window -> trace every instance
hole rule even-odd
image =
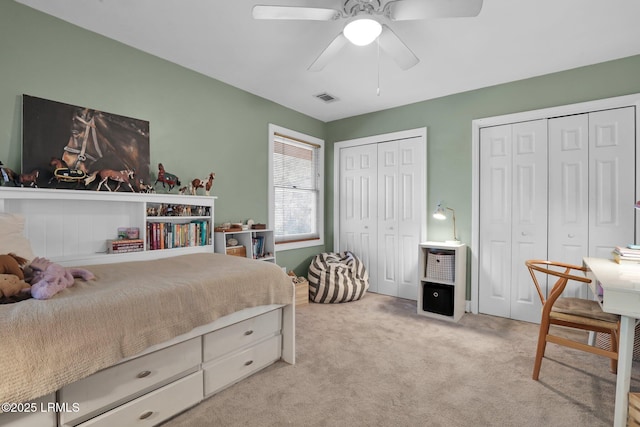
[[[323,180],[324,158],[324,141],[313,137],[273,125],[269,125],[270,172],[269,181],[270,194],[269,209],[269,226],[273,228],[277,251],[320,245],[324,244],[323,212],[324,208]]]

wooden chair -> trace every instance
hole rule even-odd
[[[586,271],[584,267],[558,262],[542,260],[527,260],[525,263],[529,270],[542,304],[542,312],[536,356],[532,378],[538,380],[541,365],[547,342],[565,346],[610,358],[612,372],[617,372],[618,349],[620,330],[620,320],[619,316],[603,312],[597,301],[578,298],[560,297],[570,279],[587,285],[591,280],[578,273]],[[611,346],[608,350],[549,333],[551,324],[572,328],[609,334]],[[558,278],[546,299],[539,284],[536,272]]]

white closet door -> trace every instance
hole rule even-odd
[[[635,117],[634,107],[623,108],[589,113],[589,146],[590,150],[589,195],[589,257],[611,258],[611,252],[616,245],[624,245],[634,242],[635,196]]]
[[[541,303],[524,262],[529,259],[547,259],[547,181],[548,177],[547,164],[547,124],[545,119],[514,124],[512,130],[513,155],[512,222],[511,293],[510,309],[512,319],[535,322],[540,320]]]
[[[379,143],[378,145],[378,293],[416,300],[418,292],[418,246],[422,237],[422,228],[425,194],[424,178],[425,150],[419,137]]]
[[[398,141],[398,222],[397,226],[398,234],[398,279],[397,283],[398,287],[397,296],[403,298],[416,300],[418,295],[418,276],[419,254],[418,247],[423,237],[421,232],[424,219],[425,201],[426,190],[425,185],[424,166],[426,159],[426,154],[424,145],[419,138],[412,138]]]
[[[540,302],[524,263],[526,259],[546,258],[547,226],[547,132],[545,120],[534,121],[481,129],[480,164],[480,195],[479,312],[522,320],[539,321]]]
[[[378,265],[378,293],[397,296],[398,292],[398,280],[399,276],[398,255],[398,192],[399,188],[398,181],[398,141],[392,141],[378,144],[378,248],[379,252]]]
[[[426,148],[423,137],[410,137],[389,141],[341,148],[339,156],[339,221],[339,250],[353,252],[362,259],[370,274],[370,291],[415,300],[418,293],[418,245],[426,237],[424,232],[426,201]]]
[[[479,312],[504,317],[510,317],[511,285],[511,263],[512,175],[512,125],[481,128],[480,145],[480,217],[479,221],[480,239],[479,266]]]
[[[377,292],[377,186],[377,148],[376,143],[340,149],[340,204],[339,208],[340,226],[340,251],[351,251],[362,260],[370,275],[370,288],[371,292]]]
[[[549,232],[548,259],[582,266],[582,258],[588,254],[589,231],[589,114],[580,114],[550,119],[548,123],[549,131]],[[569,282],[563,296],[569,296],[585,298],[587,294],[584,285]]]

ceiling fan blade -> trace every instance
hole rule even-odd
[[[285,6],[257,5],[252,8],[252,15],[254,19],[267,19],[290,20],[310,20],[327,21],[336,19],[341,15],[339,11],[334,9],[320,8]]]
[[[383,24],[382,32],[378,38],[379,48],[392,57],[401,69],[406,70],[416,65],[419,61],[419,60],[416,56],[388,26]]]
[[[431,0],[427,1],[423,0],[397,0],[388,3],[386,7],[389,18],[394,21],[403,20],[414,20],[436,18],[463,17],[476,17],[480,12],[483,5],[483,0]]]
[[[335,57],[338,53],[348,42],[348,41],[341,31],[334,39],[308,68],[309,71],[320,71],[327,65],[329,61]]]

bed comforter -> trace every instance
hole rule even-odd
[[[157,260],[86,266],[97,278],[87,283],[77,279],[74,286],[59,293],[49,300],[31,299],[12,304],[0,305],[0,402],[22,402],[50,393],[66,385],[141,352],[148,347],[170,339],[229,314],[250,307],[273,304],[291,304],[294,292],[293,283],[276,264],[205,252]]]

